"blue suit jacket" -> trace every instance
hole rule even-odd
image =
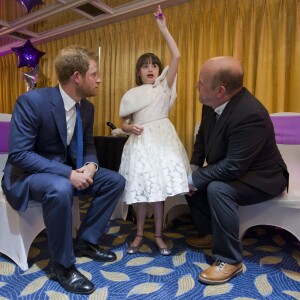
[[[69,178],[73,166],[68,164],[67,153],[67,134],[66,117],[63,100],[58,87],[37,89],[24,94],[17,99],[12,116],[9,145],[9,156],[4,171],[2,186],[8,201],[13,208],[20,211],[26,210],[28,203],[30,199],[29,190],[30,179],[32,174],[41,173],[48,173],[55,174]],[[81,112],[83,133],[84,155],[84,162],[91,162],[98,163],[93,135],[94,108],[92,103],[85,99],[81,99]],[[74,153],[70,160],[75,162],[76,158]]]

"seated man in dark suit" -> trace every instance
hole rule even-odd
[[[286,189],[288,182],[288,173],[287,168],[276,145],[274,130],[268,111],[243,85],[243,69],[239,61],[232,57],[216,57],[205,62],[201,69],[198,82],[196,86],[200,93],[200,101],[204,104],[201,123],[195,142],[191,163],[195,170],[189,178],[190,192],[186,197],[191,210],[192,217],[199,236],[187,238],[187,242],[190,246],[201,249],[211,247],[215,261],[213,265],[199,274],[199,281],[208,284],[221,284],[226,282],[242,272],[242,244],[239,238],[239,226],[238,205],[249,205],[269,200],[280,194]]]
[[[98,261],[112,261],[116,259],[115,253],[102,250],[97,246],[125,186],[125,179],[117,173],[103,168],[99,168],[93,138],[94,106],[85,97],[96,96],[98,86],[101,81],[98,74],[97,57],[92,51],[80,46],[71,46],[60,51],[56,59],[55,64],[59,85],[55,87],[36,89],[22,95],[17,99],[12,117],[10,136],[10,148],[8,160],[4,172],[2,186],[8,201],[13,208],[19,211],[25,211],[29,200],[37,201],[42,204],[43,216],[47,232],[52,265],[52,277],[58,281],[66,291],[83,294],[92,293],[95,289],[93,283],[78,271],[75,266],[75,256],[79,257],[86,256]],[[72,231],[72,203],[74,192],[86,195],[92,195],[93,199],[85,217],[82,222],[73,246]]]

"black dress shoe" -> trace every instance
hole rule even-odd
[[[88,242],[81,240],[76,240],[74,244],[74,248],[75,256],[78,257],[88,257],[96,261],[107,262],[115,261],[117,258],[115,253],[111,251],[107,250],[100,249],[98,246]]]
[[[95,289],[93,283],[82,274],[78,271],[74,265],[69,268],[65,268],[65,267],[59,264],[53,262],[51,271],[52,279],[58,281],[63,288],[67,291],[71,293],[82,294],[91,294]]]

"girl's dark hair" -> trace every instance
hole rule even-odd
[[[139,86],[143,84],[140,77],[140,71],[141,67],[145,64],[149,64],[149,63],[153,64],[157,64],[159,67],[159,75],[160,75],[163,69],[163,68],[162,64],[160,60],[155,54],[151,53],[145,53],[138,58],[136,65],[136,84]]]

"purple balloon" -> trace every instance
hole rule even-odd
[[[44,4],[43,1],[39,0],[16,0],[24,6],[27,12],[28,13],[29,13],[31,9],[35,6],[39,5],[43,5]]]
[[[45,52],[43,52],[33,47],[33,46],[30,40],[27,40],[25,44],[23,46],[19,47],[14,47],[10,48],[16,53],[18,60],[18,68],[24,67],[26,66],[35,68],[39,63],[40,58],[45,55]]]

